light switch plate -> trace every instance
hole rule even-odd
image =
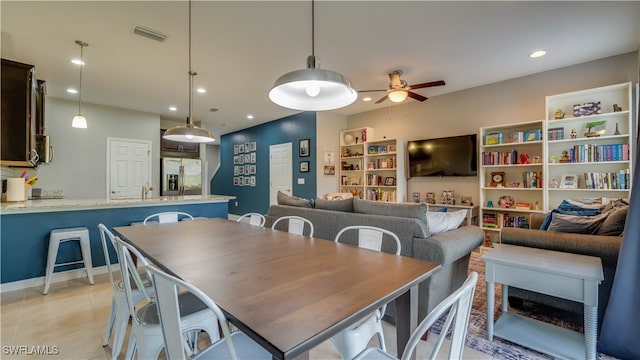
[[[303,178],[298,178],[298,184],[303,185],[301,184],[305,184],[305,179]]]

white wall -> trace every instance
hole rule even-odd
[[[84,103],[82,109],[88,123],[88,129],[75,129],[71,127],[71,120],[77,112],[77,103],[57,98],[47,97],[45,114],[47,134],[51,136],[51,144],[55,150],[55,157],[53,163],[38,167],[38,182],[36,186],[45,190],[63,190],[65,197],[73,199],[88,198],[106,198],[107,137],[147,140],[152,141],[152,187],[159,190],[160,119],[158,115],[116,108]]]
[[[347,117],[342,115],[333,114],[328,112],[318,112],[316,115],[316,122],[317,150],[316,158],[317,164],[316,168],[317,186],[316,192],[318,197],[322,197],[326,193],[338,191],[338,166],[340,165],[339,158],[339,132],[347,128]],[[324,150],[330,150],[334,152],[334,158],[336,170],[335,175],[324,175]]]
[[[207,162],[206,184],[203,184],[203,191],[206,187],[208,193],[211,193],[210,188],[210,183],[214,176],[217,171],[220,164],[220,148],[219,144],[212,145],[208,144],[206,145],[202,145],[205,149],[204,153],[203,162]]]
[[[369,126],[375,129],[376,138],[390,138],[399,137],[408,140],[424,139],[478,133],[480,127],[542,119],[545,117],[545,96],[601,86],[638,80],[638,51],[551,71],[536,74],[434,97],[422,103],[410,100],[395,106],[359,114],[348,117],[348,129]],[[423,200],[426,192],[434,192],[438,200],[442,190],[455,190],[456,203],[460,203],[460,196],[472,196],[475,204],[479,200],[478,177],[454,177],[438,178],[424,177],[409,179],[407,193],[420,192]],[[429,89],[417,91],[429,96]]]

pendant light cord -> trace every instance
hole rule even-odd
[[[191,28],[192,18],[192,9],[191,11],[192,4],[191,0],[189,0],[189,4],[188,25],[189,25],[188,34],[189,42],[188,47],[189,55],[188,53],[189,69],[189,104],[187,122],[187,127],[191,127],[192,105],[193,99],[192,101],[193,85],[193,77],[196,73],[192,71],[192,32]]]
[[[314,0],[312,0],[312,7],[311,11],[312,17],[312,56],[316,57],[315,56],[315,4]]]
[[[81,109],[82,89],[82,76],[84,64],[83,57],[83,50],[85,46],[88,46],[88,44],[82,41],[78,40],[76,40],[76,42],[81,48],[80,68],[79,85],[78,107],[78,114],[81,114]]]

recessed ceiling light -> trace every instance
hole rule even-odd
[[[248,116],[247,114],[247,119],[251,120],[254,119],[254,116],[250,114]]]
[[[195,90],[199,93],[206,93],[206,89],[202,88],[197,88],[197,90]]]
[[[546,53],[546,51],[542,50],[538,50],[529,54],[529,57],[532,58],[536,58],[544,56]]]
[[[370,97],[364,97],[362,100],[362,101],[367,102],[371,101],[373,99]]]
[[[72,59],[71,62],[76,65],[85,65],[85,63],[79,59]]]
[[[69,93],[73,94],[77,94],[78,92],[77,90],[72,88],[68,88],[66,91]]]
[[[177,111],[177,108],[174,106],[170,106],[169,109],[171,111]]]

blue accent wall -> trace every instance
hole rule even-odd
[[[216,203],[169,205],[142,207],[120,208],[17,214],[3,214],[0,218],[1,225],[0,262],[1,283],[11,282],[44,276],[47,259],[49,236],[49,232],[54,229],[77,227],[87,227],[89,231],[93,266],[96,267],[105,265],[105,261],[100,237],[97,225],[102,222],[109,228],[129,225],[133,222],[141,222],[149,215],[160,212],[171,211],[183,211],[198,217],[218,218],[227,218],[227,202]],[[73,261],[81,258],[80,248],[75,241],[61,244],[58,253],[58,263]],[[55,272],[66,270],[66,267],[58,267]],[[111,252],[111,259],[117,259],[115,252]],[[69,268],[80,267],[82,265],[70,265]]]
[[[211,193],[236,196],[236,200],[229,200],[229,213],[239,215],[249,212],[267,213],[269,205],[269,147],[273,145],[292,142],[292,153],[293,195],[311,199],[316,197],[316,112],[304,112],[222,136],[220,142],[220,167],[211,182]],[[235,186],[233,182],[234,178],[234,144],[248,143],[256,142],[256,186]],[[299,157],[299,140],[310,139],[309,157]],[[309,161],[309,172],[300,173],[300,161]],[[305,184],[301,185],[297,183],[297,178],[305,178]],[[238,206],[234,205],[237,200]]]

